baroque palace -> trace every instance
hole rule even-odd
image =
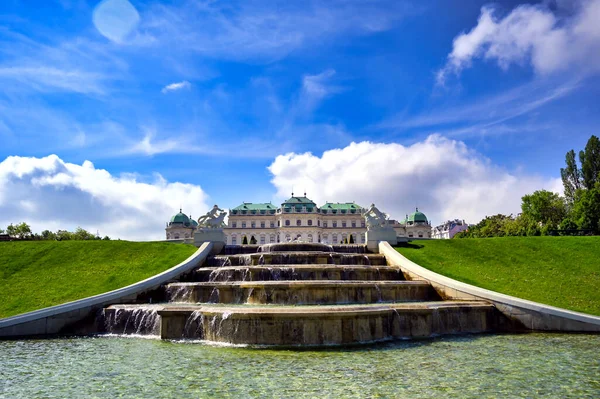
[[[318,242],[330,244],[345,243],[364,244],[367,229],[363,215],[367,209],[355,203],[326,203],[319,207],[305,195],[297,197],[293,195],[278,207],[270,203],[244,203],[229,210],[227,224],[223,228],[226,238],[226,243],[230,245],[278,243],[296,240],[306,242]],[[398,237],[431,238],[431,226],[425,215],[417,210],[401,221],[389,220],[390,224],[396,232]],[[198,227],[198,223],[180,211],[166,225],[166,240],[177,240],[193,238],[193,233]]]

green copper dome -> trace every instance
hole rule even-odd
[[[418,211],[418,207],[415,212],[409,215],[407,220],[408,222],[421,223],[427,223],[428,221],[426,215],[423,213]]]
[[[188,216],[182,213],[180,208],[180,212],[175,215],[171,218],[170,223],[176,223],[186,225],[190,225],[191,222]]]

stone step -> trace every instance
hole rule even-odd
[[[400,269],[396,267],[387,266],[341,265],[322,264],[320,265],[280,265],[258,266],[236,266],[214,267],[203,267],[196,270],[186,281],[270,281],[295,280],[405,280],[404,276]]]
[[[365,265],[382,266],[386,265],[386,260],[384,256],[379,254],[332,253],[312,251],[314,252],[275,252],[244,254],[230,255],[219,255],[208,258],[206,266],[241,266],[264,265],[275,265],[308,264],[306,265],[321,264],[354,265]]]
[[[137,313],[137,320],[142,320],[144,311],[150,314],[145,318],[155,320],[152,315],[159,315],[159,321],[153,324],[153,334],[158,330],[162,339],[195,339],[234,344],[292,346],[301,345],[343,345],[375,342],[395,339],[422,338],[446,334],[477,333],[493,331],[499,314],[492,305],[482,301],[442,301],[433,302],[322,306],[244,306],[196,305],[186,306],[172,304],[154,305],[113,305],[104,310],[105,324],[116,323],[112,331],[126,331],[129,319],[130,330],[141,331],[132,320]]]
[[[268,281],[172,283],[165,286],[166,298],[169,302],[255,304],[307,305],[326,304],[364,304],[371,303],[439,300],[440,298],[429,283],[421,281],[344,281],[336,280],[316,281]]]

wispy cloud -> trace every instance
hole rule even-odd
[[[276,0],[268,2],[251,1],[217,2],[187,2],[182,6],[156,5],[143,14],[139,37],[130,44],[167,46],[184,51],[194,51],[209,57],[240,60],[245,59],[260,59],[269,60],[278,59],[309,44],[321,44],[345,34],[351,36],[366,35],[387,30],[407,15],[416,11],[407,1],[378,0],[374,1],[352,0],[317,1],[311,0],[300,3]]]
[[[190,82],[186,81],[180,81],[182,82],[172,83],[162,88],[161,93],[165,94],[169,92],[176,91],[184,89],[188,89],[192,87],[191,86]]]
[[[553,81],[537,80],[514,88],[486,98],[480,98],[473,102],[469,102],[449,107],[438,107],[417,115],[408,116],[402,113],[392,117],[378,124],[377,127],[383,129],[405,130],[412,129],[425,129],[457,135],[480,134],[513,119],[529,114],[551,103],[567,96],[579,88],[581,83],[580,79],[575,78],[562,83],[557,83]],[[508,132],[512,130],[505,127],[493,130],[497,133]]]
[[[99,73],[85,71],[76,69],[70,70],[61,69],[50,66],[41,66],[26,66],[4,67],[0,67],[0,80],[9,85],[13,83],[17,82],[40,92],[61,91],[88,94],[104,94],[103,81],[106,77]]]

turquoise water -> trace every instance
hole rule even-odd
[[[467,398],[600,398],[600,335],[525,334],[521,335],[496,335],[466,336],[420,341],[408,341],[351,349],[294,351],[220,347],[196,343],[176,343],[147,339],[114,337],[0,342],[0,398],[195,398],[199,397],[356,398],[442,398],[446,397]]]

